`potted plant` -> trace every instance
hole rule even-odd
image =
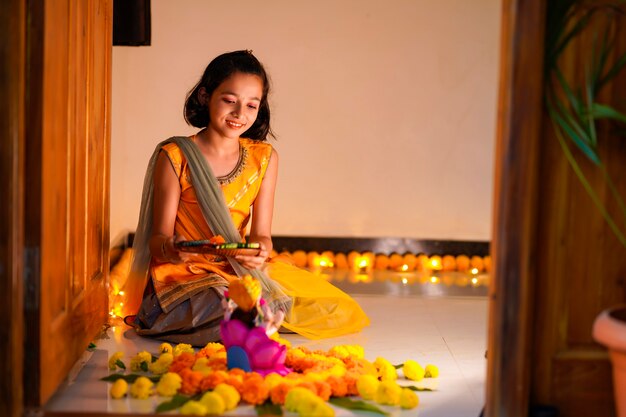
[[[626,68],[626,51],[617,49],[626,47],[624,42],[617,42],[618,31],[616,21],[626,15],[625,3],[621,1],[605,2],[592,2],[576,0],[555,0],[548,2],[545,62],[545,102],[556,136],[569,164],[612,231],[626,251],[626,205],[598,152],[598,145],[600,125],[612,136],[625,136],[626,116],[615,108],[601,101],[603,89],[614,81]],[[619,417],[626,417],[626,304],[604,310],[596,319],[593,330],[594,339],[608,348],[613,368],[616,406]],[[576,79],[568,79],[560,68],[563,51],[581,35],[593,39],[592,47],[585,51],[580,49],[583,76]],[[577,157],[587,158],[592,162],[591,166],[599,171],[618,210],[611,213],[592,186]]]

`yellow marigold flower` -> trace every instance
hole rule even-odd
[[[338,365],[334,365],[329,371],[330,374],[334,376],[341,377],[345,375],[347,371],[345,367],[345,366]]]
[[[208,354],[206,355],[210,357],[217,352],[224,350],[224,345],[220,343],[214,342],[210,342],[202,349]]]
[[[303,358],[307,355],[299,348],[294,348],[296,349],[291,349],[290,348],[289,353],[295,357],[299,358]]]
[[[318,381],[325,381],[326,378],[321,374],[317,372],[307,372],[305,375],[305,381],[311,382]]]
[[[173,355],[167,352],[160,355],[158,359],[154,362],[148,365],[148,370],[152,373],[158,375],[163,374],[167,372],[170,365],[173,361]]]
[[[406,360],[403,365],[403,372],[405,377],[410,380],[419,381],[423,379],[425,375],[425,371],[423,367],[413,360]]]
[[[379,380],[393,380],[397,379],[397,372],[394,366],[386,359],[381,357],[377,357],[373,364],[376,368],[378,373]]]
[[[206,407],[198,401],[190,400],[185,403],[180,409],[180,413],[184,415],[206,415],[207,411]]]
[[[349,354],[356,357],[361,359],[365,357],[364,349],[362,346],[358,345],[347,345],[346,348]]]
[[[193,371],[197,371],[202,373],[204,376],[208,376],[209,374],[213,372],[213,370],[208,364],[208,358],[204,357],[197,359],[192,368]]]
[[[378,390],[379,382],[377,378],[371,375],[366,374],[359,376],[356,383],[358,392],[361,397],[366,400],[373,400]]]
[[[173,355],[177,356],[184,352],[189,352],[187,353],[195,354],[195,352],[193,348],[190,344],[180,343],[174,348]]]
[[[227,352],[225,351],[219,351],[221,352],[216,352],[215,354],[211,356],[211,359],[227,359]]]
[[[280,374],[272,373],[267,375],[264,379],[266,384],[270,390],[275,386],[283,382],[283,378]]]
[[[400,402],[400,398],[402,389],[395,381],[391,381],[380,381],[375,397],[375,401],[380,404],[391,405],[398,405]]]
[[[300,387],[295,387],[288,392],[285,398],[285,409],[289,411],[299,412],[300,407],[311,402],[316,400],[321,401],[321,399],[315,395],[312,391],[306,388]]]
[[[133,357],[132,356],[130,363],[131,371],[147,371],[148,364],[152,363],[152,355],[146,351],[142,351]],[[144,367],[141,366],[145,363]]]
[[[397,378],[397,372],[396,368],[392,365],[388,363],[389,364],[384,364],[379,367],[378,370],[378,375],[381,381],[395,381]]]
[[[425,375],[423,375],[427,378],[435,378],[439,376],[439,370],[437,366],[431,364],[427,364],[425,368]]]
[[[206,410],[206,414],[215,415],[220,415],[224,413],[226,409],[224,400],[223,400],[222,396],[214,392],[207,392],[201,397],[200,403],[205,406]]]
[[[334,417],[335,415],[334,409],[328,405],[328,404],[318,397],[313,397],[309,399],[306,399],[303,403],[299,405],[298,414],[302,417]]]
[[[111,397],[115,399],[119,399],[125,396],[128,390],[128,384],[124,379],[120,378],[121,379],[118,379],[113,383],[111,387],[110,392]]]
[[[137,378],[130,388],[130,393],[132,397],[139,399],[146,399],[152,394],[152,390],[153,382],[146,377],[142,376]]]
[[[182,383],[182,379],[178,373],[168,372],[163,375],[160,379],[157,385],[156,390],[157,394],[161,396],[165,396],[170,397],[175,395],[181,387]]]
[[[159,347],[159,349],[158,349],[161,354],[166,353],[173,353],[173,349],[170,343],[162,343]]]
[[[108,363],[109,369],[113,371],[116,370],[118,366],[117,361],[122,359],[124,355],[124,353],[120,351],[119,351],[117,352],[116,352],[109,358]],[[120,368],[124,369],[124,366]]]
[[[318,402],[311,412],[310,416],[315,417],[334,417],[335,415],[335,411],[330,405],[323,401],[319,402]],[[304,414],[300,414],[304,417],[306,415]]]
[[[330,354],[333,354],[340,358],[344,358],[348,356],[349,354],[348,350],[345,345],[339,345],[332,347],[329,351]]]
[[[419,403],[419,398],[415,392],[407,388],[403,388],[400,395],[400,406],[405,409],[411,409],[417,407]]]
[[[219,383],[215,388],[213,392],[221,396],[225,406],[225,411],[231,410],[236,408],[240,401],[241,397],[239,393],[235,388],[230,385],[223,383]]]

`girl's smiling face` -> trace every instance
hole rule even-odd
[[[263,93],[263,82],[258,75],[236,72],[220,84],[212,93],[208,103],[210,119],[208,128],[224,138],[238,138],[253,125],[257,117]]]

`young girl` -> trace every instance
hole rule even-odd
[[[201,130],[191,137],[168,139],[157,146],[146,175],[140,220],[134,243],[135,258],[126,291],[126,311],[137,312],[134,323],[139,334],[166,340],[202,345],[220,339],[219,324],[223,316],[222,300],[230,282],[250,273],[261,281],[264,295],[274,310],[282,310],[286,317],[283,327],[310,338],[330,337],[357,331],[369,324],[369,320],[355,301],[322,278],[284,262],[268,259],[272,249],[271,230],[274,197],[278,168],[278,154],[265,139],[270,135],[269,80],[261,63],[248,50],[221,54],[209,64],[200,80],[187,96],[184,111],[185,121]],[[232,242],[242,241],[249,225],[249,242],[259,243],[259,254],[228,257],[181,252],[176,244],[180,240],[205,240],[218,235]]]

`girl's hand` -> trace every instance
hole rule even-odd
[[[179,242],[185,240],[184,238],[180,237],[175,238],[174,236],[171,236],[165,239],[164,239],[161,245],[161,254],[164,261],[169,262],[175,264],[179,264],[185,262],[190,258],[191,254],[187,252],[182,252],[177,249],[174,242]]]
[[[241,265],[248,269],[260,269],[264,266],[265,262],[269,256],[269,252],[267,251],[266,247],[262,242],[258,242],[260,246],[259,254],[254,256],[248,255],[238,255],[234,257]]]

